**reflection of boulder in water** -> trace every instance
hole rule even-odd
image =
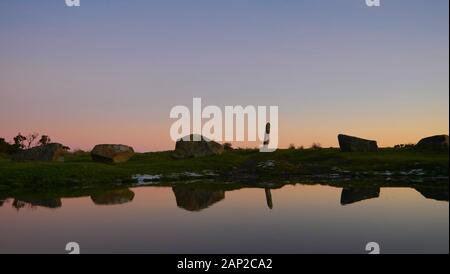
[[[220,201],[225,198],[225,192],[222,190],[216,190],[200,189],[194,188],[187,186],[173,186],[172,189],[175,195],[177,204],[178,207],[183,208],[190,211],[199,211],[208,207],[215,203]]]
[[[416,187],[415,189],[422,195],[426,198],[429,199],[433,199],[439,201],[449,201],[449,188],[445,188],[427,187]]]
[[[344,188],[342,189],[341,198],[341,205],[346,205],[362,201],[367,199],[378,198],[380,193],[380,188],[355,188],[351,187],[353,188]]]
[[[1,200],[0,198],[0,207],[2,207],[5,201],[6,200]]]
[[[57,198],[53,199],[44,199],[40,200],[32,199],[20,199],[18,198],[13,200],[12,206],[17,209],[20,209],[26,207],[32,207],[30,208],[37,207],[42,207],[54,209],[56,208],[60,208],[62,205],[61,199]]]
[[[99,194],[91,195],[91,200],[97,205],[115,205],[122,204],[130,202],[134,199],[135,193],[132,191],[128,189],[123,189],[119,190],[115,190],[103,192]]]

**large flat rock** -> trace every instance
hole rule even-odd
[[[339,144],[341,151],[346,152],[375,152],[378,150],[378,146],[376,141],[364,139],[362,138],[340,134],[338,137]]]
[[[93,160],[97,162],[116,163],[120,163],[127,162],[134,154],[134,149],[129,146],[118,144],[102,144],[100,145],[96,145],[91,152],[91,156]]]
[[[20,151],[13,155],[12,159],[16,161],[64,161],[64,154],[67,152],[62,144],[54,143],[44,145]]]
[[[175,149],[173,153],[173,157],[179,159],[208,156],[211,155],[222,154],[225,148],[220,144],[216,142],[209,140],[202,136],[199,136],[199,141],[195,141],[194,135],[190,135],[189,138],[186,137],[177,141]]]
[[[427,137],[420,140],[415,147],[418,149],[422,150],[437,151],[444,151],[449,149],[449,136],[447,135],[437,135],[435,136]]]

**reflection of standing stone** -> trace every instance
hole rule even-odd
[[[224,191],[220,190],[215,190],[201,189],[195,188],[188,186],[180,186],[171,187],[174,193],[176,198],[177,206],[185,209],[191,211],[199,211],[203,209],[207,208],[213,204],[218,202],[224,199],[225,195]]]
[[[365,200],[374,198],[378,198],[380,193],[380,188],[344,188],[342,189],[341,198],[341,205],[346,205],[358,202]]]
[[[177,141],[176,144],[175,150],[173,153],[173,157],[178,159],[182,159],[195,157],[210,156],[208,155],[222,154],[224,150],[223,146],[216,142],[209,140],[202,136],[198,136],[199,141],[194,141],[194,135],[190,135],[188,141],[185,141],[186,137]]]
[[[434,136],[421,139],[415,147],[420,150],[441,151],[448,150],[449,148],[449,136],[447,135],[438,135]]]
[[[122,204],[130,202],[134,199],[135,193],[132,191],[128,189],[122,189],[118,190],[106,191],[104,192],[99,194],[91,195],[91,200],[97,205],[115,205]]]
[[[374,152],[378,150],[377,142],[376,141],[368,140],[356,137],[340,134],[338,137],[339,144],[341,151],[346,152]]]
[[[133,148],[125,145],[118,145],[104,144],[102,145],[96,145],[91,152],[91,156],[93,160],[98,162],[117,163],[122,163],[128,161],[134,154]]]
[[[271,209],[273,208],[273,204],[272,200],[271,191],[269,188],[266,188],[265,191],[267,206],[268,206],[270,210]]]
[[[64,161],[64,154],[66,151],[63,145],[57,143],[53,143],[28,149],[20,151],[12,156],[13,160],[18,161]]]

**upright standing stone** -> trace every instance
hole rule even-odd
[[[270,143],[270,130],[271,126],[269,122],[268,124],[267,122],[265,130],[265,135],[263,144],[266,148]]]

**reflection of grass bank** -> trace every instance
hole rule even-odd
[[[394,181],[390,182],[371,180],[363,181],[351,180],[353,181],[327,182],[323,181],[313,182],[304,181],[298,182],[275,181],[269,182],[263,182],[256,184],[251,184],[236,182],[225,182],[218,180],[198,180],[196,181],[160,182],[150,186],[142,186],[143,188],[154,187],[169,187],[181,189],[197,190],[207,192],[227,192],[250,188],[256,188],[270,190],[279,189],[287,185],[317,185],[330,186],[350,190],[363,191],[369,189],[375,189],[395,187],[396,188],[411,188],[415,189],[427,198],[444,201],[448,201],[448,197],[449,187],[448,182],[440,181],[427,181],[420,183],[400,182]],[[134,196],[132,191],[137,188],[126,184],[121,186],[101,185],[96,184],[89,187],[85,186],[79,187],[70,187],[58,185],[50,188],[35,190],[25,188],[4,190],[0,190],[0,201],[13,198],[19,200],[40,205],[47,201],[52,201],[66,198],[91,197],[93,201],[99,204],[119,204],[123,201],[131,201]],[[100,203],[99,200],[104,200]]]
[[[4,159],[0,159],[0,189],[25,187],[31,189],[51,188],[56,186],[69,187],[101,183],[113,185],[130,179],[133,174],[159,174],[168,175],[176,173],[191,172],[203,173],[207,170],[221,175],[220,177],[236,180],[250,176],[254,179],[274,179],[283,177],[296,176],[328,175],[337,177],[344,176],[362,178],[369,178],[375,176],[409,176],[408,172],[415,171],[419,175],[425,177],[448,176],[449,153],[428,153],[411,150],[385,149],[372,153],[343,153],[336,149],[322,149],[318,150],[279,150],[273,153],[260,153],[255,150],[241,150],[227,151],[222,155],[182,160],[173,160],[170,152],[136,154],[128,163],[113,165],[94,163],[88,154],[68,155],[65,163],[17,163]]]

